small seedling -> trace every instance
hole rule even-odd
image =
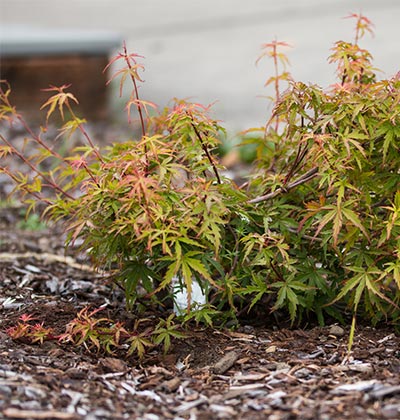
[[[32,213],[27,216],[26,216],[24,220],[18,222],[16,227],[22,230],[36,231],[40,231],[46,229],[47,227],[46,223],[43,221],[37,213]]]
[[[30,323],[36,319],[32,315],[28,314],[23,314],[19,319],[18,323],[14,326],[7,329],[6,332],[13,340],[18,340],[30,343],[32,344],[37,343],[42,344],[46,341],[55,339],[54,330],[51,328],[45,328],[43,322],[39,323]]]

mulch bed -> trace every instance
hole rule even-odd
[[[271,324],[258,326],[244,325],[234,331],[226,330],[195,329],[188,331],[185,339],[175,341],[168,355],[152,349],[141,362],[133,356],[99,354],[71,344],[60,344],[56,341],[48,341],[41,345],[31,345],[12,340],[5,332],[24,313],[32,314],[39,321],[61,333],[80,309],[88,305],[95,307],[104,305],[107,316],[129,321],[129,315],[125,312],[121,294],[113,290],[103,277],[75,258],[63,256],[63,232],[56,228],[33,232],[20,230],[15,227],[18,212],[12,209],[2,209],[0,217],[0,418],[11,419],[177,419],[322,419],[400,419],[400,337],[391,329],[357,328],[352,354],[347,356],[348,329],[335,325],[292,330]]]
[[[19,208],[2,208],[0,212],[0,419],[141,419],[145,420],[180,419],[261,419],[278,420],[301,419],[337,420],[350,419],[400,419],[400,338],[392,328],[357,327],[352,353],[347,355],[348,329],[337,325],[290,330],[273,318],[258,319],[257,326],[249,322],[234,330],[215,330],[195,328],[186,332],[187,338],[175,341],[168,355],[153,349],[140,361],[135,356],[127,357],[122,353],[111,356],[56,341],[45,341],[43,345],[32,345],[12,340],[5,331],[16,324],[21,314],[30,314],[61,335],[67,325],[83,307],[104,307],[102,315],[129,323],[133,316],[125,311],[122,294],[91,268],[84,257],[78,257],[72,252],[64,256],[64,233],[57,226],[36,232],[18,229]],[[0,203],[13,187],[0,175]],[[24,136],[17,131],[6,136],[23,144]],[[157,314],[146,314],[155,323],[159,322]]]

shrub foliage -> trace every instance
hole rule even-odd
[[[356,35],[353,43],[339,41],[334,46],[329,60],[337,66],[338,83],[326,89],[293,80],[287,70],[287,58],[280,50],[287,45],[276,41],[264,45],[263,56],[272,57],[276,74],[266,81],[275,87],[273,115],[262,132],[252,128],[251,140],[258,149],[253,171],[245,185],[239,185],[224,176],[216,154],[223,129],[210,115],[208,107],[177,100],[172,107],[159,112],[154,111],[155,105],[139,98],[137,85],[141,82],[139,56],[122,51],[113,61],[119,60],[126,64],[117,74],[123,84],[130,79],[133,84],[132,95],[127,104],[130,119],[132,107],[138,111],[141,133],[138,139],[118,142],[100,151],[85,129],[85,122],[74,110],[76,99],[65,86],[49,88],[52,95],[44,105],[48,120],[57,110],[65,120],[60,133],[67,138],[74,132],[79,132],[86,143],[65,157],[31,129],[10,103],[8,84],[2,83],[0,118],[12,122],[19,119],[39,152],[29,158],[2,135],[1,156],[14,155],[25,162],[28,173],[14,172],[4,165],[0,169],[13,179],[32,207],[40,200],[46,203],[45,217],[64,222],[68,231],[68,244],[82,238],[84,248],[98,267],[111,271],[116,283],[125,290],[128,307],[134,311],[140,302],[165,303],[165,298],[174,299],[174,283],[187,290],[188,299],[187,318],[208,324],[234,318],[255,310],[266,316],[272,311],[285,310],[293,322],[315,315],[322,324],[327,314],[341,320],[344,308],[375,323],[383,319],[398,320],[400,292],[400,205],[398,152],[400,141],[400,77],[378,80],[369,52],[360,47],[359,41],[372,25],[363,15],[351,15],[356,21]],[[193,280],[199,283],[208,299],[203,306],[191,300]]]

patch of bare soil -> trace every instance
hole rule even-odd
[[[121,294],[81,261],[63,255],[63,233],[55,228],[32,233],[15,229],[15,211],[2,210],[0,218],[0,419],[143,419],[147,420],[170,419],[322,419],[400,419],[400,339],[391,329],[358,328],[351,357],[346,359],[348,329],[334,325],[303,330],[291,330],[272,326],[256,327],[245,325],[234,331],[193,330],[188,332],[186,339],[175,341],[168,356],[153,350],[139,363],[138,358],[91,353],[82,348],[49,340],[42,345],[30,345],[12,340],[5,332],[24,313],[32,314],[40,322],[60,333],[81,308],[90,305],[94,307],[105,306],[106,315],[129,322],[130,317],[124,310]]]

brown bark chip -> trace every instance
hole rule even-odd
[[[239,354],[235,351],[231,351],[227,353],[218,361],[211,367],[211,371],[216,374],[222,374],[229,370],[236,362],[239,358]]]

